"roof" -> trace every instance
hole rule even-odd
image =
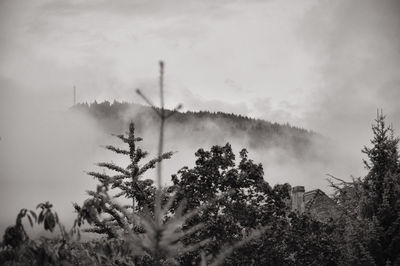
[[[322,220],[324,220],[327,218],[332,217],[336,205],[334,201],[325,193],[321,190],[320,189],[316,189],[314,190],[308,191],[304,193],[304,200],[305,210],[309,212],[313,215]]]
[[[315,189],[315,190],[308,191],[304,193],[304,200],[305,206],[314,204],[316,200],[319,196],[324,196],[328,197],[324,192],[319,189]]]

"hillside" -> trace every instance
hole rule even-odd
[[[183,143],[211,144],[227,142],[236,143],[241,146],[250,149],[267,151],[271,149],[277,149],[301,159],[320,156],[315,148],[315,143],[326,140],[320,135],[311,131],[286,124],[282,124],[274,123],[259,119],[250,118],[245,116],[220,112],[213,113],[206,111],[194,112],[189,111],[185,112],[177,112],[168,119],[166,132],[167,138],[177,139]],[[108,132],[122,132],[126,128],[126,124],[130,121],[134,121],[139,134],[148,134],[147,128],[152,132],[157,132],[158,123],[159,119],[151,107],[141,105],[132,103],[120,102],[115,101],[111,103],[107,101],[100,103],[95,102],[89,104],[85,103],[75,105],[72,109],[86,114],[95,119],[104,130]]]

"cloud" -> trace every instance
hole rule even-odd
[[[369,129],[378,108],[383,108],[388,117],[388,121],[393,121],[398,129],[400,120],[398,100],[400,64],[400,2],[392,0],[376,1],[369,0],[365,1],[321,1],[306,13],[303,23],[299,27],[298,35],[306,49],[318,59],[315,71],[318,75],[318,82],[313,85],[313,92],[309,110],[304,118],[308,126],[334,138],[338,143],[338,149],[342,149],[343,158],[348,158],[346,165],[351,164],[358,167],[345,167],[357,175],[363,173],[360,150],[368,141],[372,134]]]
[[[95,1],[91,0],[47,1],[2,0],[0,6],[0,134],[3,138],[0,145],[11,154],[1,153],[1,164],[11,170],[7,172],[1,167],[1,188],[9,188],[2,195],[2,203],[17,190],[23,175],[41,176],[56,188],[52,175],[55,170],[66,169],[62,177],[86,178],[79,171],[90,168],[82,164],[79,156],[71,158],[63,154],[58,162],[53,149],[57,147],[55,136],[60,135],[64,141],[60,148],[72,153],[71,148],[84,149],[82,153],[90,163],[97,161],[93,146],[104,140],[98,133],[96,126],[82,118],[75,124],[61,115],[72,103],[72,87],[77,86],[78,101],[109,100],[141,101],[134,91],[138,87],[156,103],[158,98],[158,59],[166,60],[165,90],[167,106],[171,108],[182,102],[187,110],[204,109],[259,117],[274,121],[285,122],[319,131],[331,138],[337,145],[318,147],[320,153],[326,153],[330,163],[304,164],[296,163],[296,158],[287,158],[277,151],[272,154],[264,151],[257,152],[255,160],[264,162],[267,175],[273,175],[273,181],[298,179],[298,184],[318,179],[321,185],[324,172],[344,177],[363,174],[360,149],[371,137],[370,126],[377,108],[383,108],[396,128],[400,129],[399,85],[400,59],[400,3],[394,0],[281,1],[249,1],[239,0],[211,1],[180,0],[164,1]],[[35,164],[43,170],[46,159],[53,163],[48,171],[35,171]],[[31,156],[32,160],[22,171],[17,171],[21,159],[29,161]],[[40,199],[33,189],[26,190],[27,198]],[[81,142],[79,134],[83,129],[87,137]],[[283,158],[287,160],[286,165],[273,164]],[[23,200],[19,199],[14,205],[23,207]],[[211,144],[211,140],[204,139],[201,144]],[[289,178],[281,180],[283,170]],[[26,184],[35,184],[35,179],[29,179]],[[82,143],[82,148],[68,143]],[[179,158],[189,157],[185,151]],[[23,153],[24,145],[30,151]],[[43,144],[48,137],[49,144]],[[13,182],[14,174],[18,183]],[[216,129],[212,123],[208,127]],[[7,138],[14,141],[6,143]]]
[[[286,101],[282,101],[277,104],[274,103],[271,98],[260,98],[253,100],[252,110],[252,114],[265,120],[270,121],[275,121],[282,124],[287,123],[296,126],[303,126],[301,120],[301,116],[296,114],[301,111],[301,107],[293,104]]]
[[[153,1],[63,1],[41,1],[32,2],[18,1],[2,1],[3,13],[1,30],[0,73],[4,78],[11,79],[22,86],[39,91],[62,91],[77,86],[81,101],[112,99],[132,99],[132,90],[147,80],[157,79],[157,63],[161,58],[167,62],[167,78],[177,81],[193,93],[207,100],[219,99],[230,104],[238,103],[252,97],[265,97],[292,102],[302,101],[311,62],[303,51],[294,45],[293,26],[305,10],[302,4],[280,4],[276,1]],[[66,101],[61,93],[52,100]],[[230,83],[225,80],[234,80],[234,86]],[[237,90],[238,83],[244,90]]]
[[[40,96],[34,93],[28,94],[10,81],[1,80],[1,84],[8,84],[0,89],[0,105],[0,208],[2,212],[2,217],[0,221],[0,235],[4,232],[6,226],[13,224],[18,211],[22,208],[34,209],[37,203],[51,200],[60,216],[61,220],[69,226],[73,218],[73,211],[72,202],[86,199],[85,190],[93,188],[94,182],[84,174],[83,170],[90,170],[100,149],[98,145],[109,137],[98,129],[93,121],[84,116],[64,111],[60,111],[50,102],[43,101]]]
[[[250,109],[245,102],[238,102],[230,103],[222,100],[212,99],[205,99],[199,95],[193,93],[189,90],[185,89],[187,90],[182,90],[180,94],[182,98],[182,102],[187,105],[189,110],[201,111],[202,110],[207,110],[211,112],[222,112],[238,114],[247,115],[250,113]]]

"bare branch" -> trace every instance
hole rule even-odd
[[[140,96],[141,96],[144,101],[155,111],[158,116],[162,117],[162,115],[152,102],[138,89],[136,89],[136,93]]]
[[[183,106],[184,105],[180,104],[172,110],[168,115],[164,116],[165,119],[167,119],[174,115],[175,114],[177,114],[175,113],[183,107]]]

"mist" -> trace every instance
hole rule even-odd
[[[307,11],[298,27],[297,33],[304,48],[312,54],[318,61],[314,68],[316,74],[315,81],[310,89],[311,94],[307,111],[303,119],[307,128],[311,128],[331,138],[335,143],[335,148],[344,160],[337,161],[337,167],[331,169],[332,173],[350,181],[350,175],[361,176],[365,174],[361,161],[364,157],[361,150],[364,145],[370,145],[369,140],[372,136],[371,125],[376,117],[377,110],[382,110],[387,117],[387,122],[393,125],[395,132],[399,135],[400,125],[400,81],[399,77],[400,69],[400,2],[395,0],[373,1],[339,1],[321,1]],[[338,163],[344,161],[344,167]]]
[[[72,202],[79,202],[85,199],[85,190],[92,189],[95,183],[85,175],[84,170],[91,169],[97,160],[99,146],[108,136],[98,129],[93,121],[81,115],[71,113],[67,110],[55,111],[54,106],[48,105],[35,96],[27,98],[27,92],[16,88],[8,89],[3,88],[1,92],[1,106],[0,127],[1,131],[0,152],[0,207],[2,214],[0,225],[0,229],[3,233],[6,226],[14,224],[17,213],[23,208],[34,209],[38,203],[49,201],[54,205],[54,209],[60,214],[60,219],[68,225],[72,224],[73,214]]]
[[[167,120],[165,128],[165,145],[164,150],[176,152],[172,158],[163,164],[164,172],[164,184],[168,185],[170,181],[170,176],[184,166],[193,167],[196,159],[194,153],[201,148],[207,150],[214,145],[222,145],[230,143],[238,159],[240,149],[247,149],[249,153],[249,158],[263,165],[266,179],[271,185],[286,183],[294,185],[303,185],[309,190],[318,188],[329,191],[326,173],[331,174],[339,168],[343,171],[347,170],[345,160],[339,150],[335,149],[333,140],[320,134],[283,125],[278,125],[282,131],[280,135],[266,131],[262,135],[240,130],[233,130],[243,122],[210,116],[203,118],[181,113],[181,118]],[[159,135],[159,120],[152,109],[133,104],[129,109],[120,114],[120,122],[115,115],[108,114],[113,118],[95,119],[100,127],[106,132],[118,128],[125,132],[130,121],[135,122],[137,135],[145,139],[140,145],[155,156]],[[119,144],[114,140],[109,140],[114,144]]]
[[[20,208],[34,208],[39,202],[50,201],[67,226],[74,218],[72,202],[81,203],[86,197],[85,190],[95,188],[96,183],[84,171],[98,170],[94,163],[103,161],[126,162],[100,146],[119,143],[111,134],[125,132],[129,122],[143,115],[131,109],[120,115],[123,123],[111,128],[85,114],[72,112],[72,88],[76,85],[78,102],[123,100],[143,103],[134,92],[138,87],[154,102],[158,103],[158,59],[166,62],[165,90],[167,107],[172,108],[179,103],[184,103],[184,111],[222,111],[280,123],[287,123],[320,133],[322,137],[312,138],[309,148],[302,154],[292,150],[290,144],[271,145],[268,149],[260,148],[249,136],[236,134],[215,121],[201,121],[198,132],[167,121],[165,151],[177,151],[164,165],[163,183],[167,186],[171,175],[184,166],[194,166],[196,149],[231,143],[236,155],[243,148],[248,149],[250,158],[263,164],[266,179],[271,185],[288,182],[292,185],[304,185],[307,190],[318,188],[329,192],[326,173],[348,180],[364,175],[362,147],[368,144],[372,134],[369,127],[381,107],[398,134],[400,127],[400,79],[400,6],[397,0],[315,1],[298,2],[266,1],[172,1],[169,5],[156,2],[116,1],[110,6],[104,1],[88,1],[58,2],[42,0],[34,1],[0,1],[0,207],[2,212],[0,230],[13,223]],[[155,156],[159,131],[157,122],[143,119],[143,124],[137,124],[137,134],[143,138],[142,148],[150,152],[149,158]],[[154,178],[155,171],[151,171],[148,178]]]

